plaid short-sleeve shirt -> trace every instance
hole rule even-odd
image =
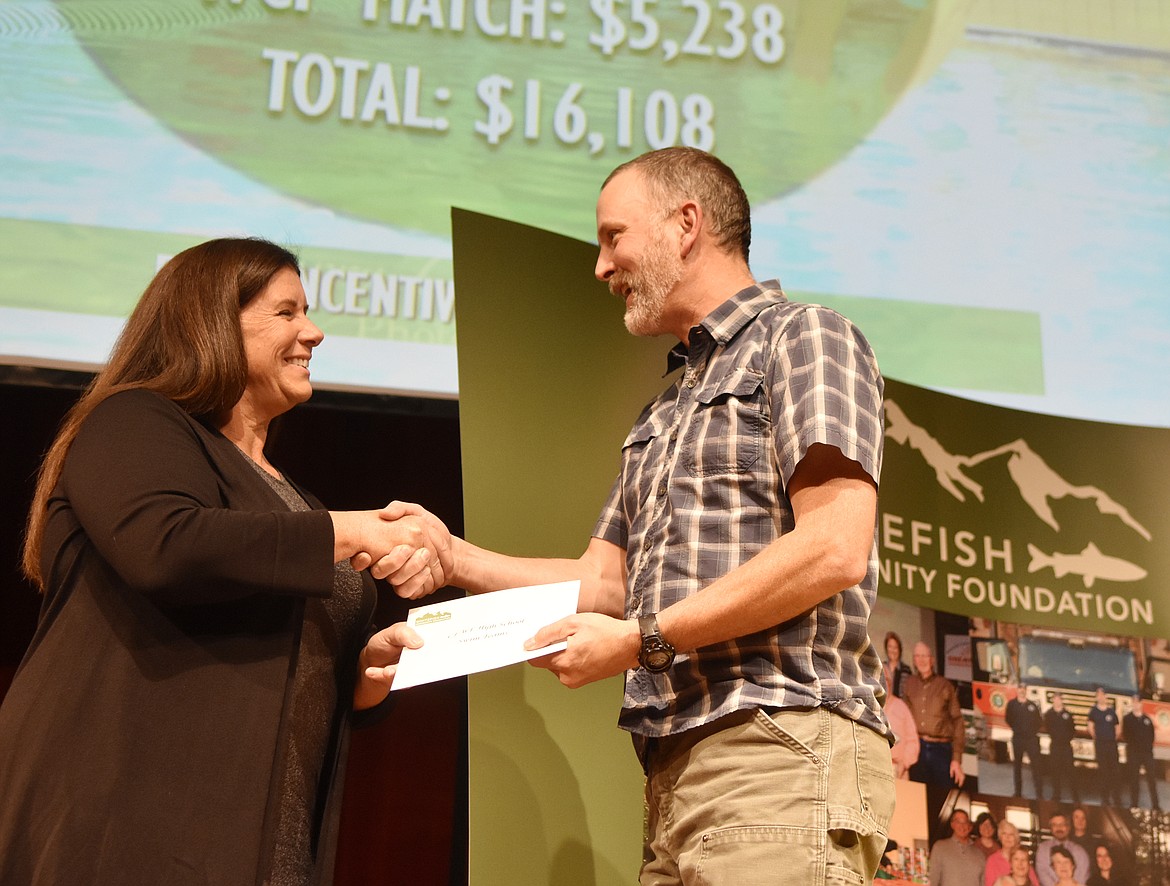
[[[829,444],[860,464],[875,481],[879,478],[883,439],[882,382],[872,350],[859,331],[842,316],[824,307],[788,302],[775,280],[748,287],[720,306],[691,331],[689,345],[672,349],[669,368],[685,367],[681,377],[644,409],[623,445],[621,472],[592,534],[623,547],[628,569],[626,617],[661,611],[741,565],[795,525],[785,488],[811,444]],[[627,672],[620,725],[640,738],[674,734],[748,707],[793,708],[827,707],[890,738],[890,729],[882,711],[881,663],[866,630],[878,581],[876,538],[864,581],[827,599],[805,615],[751,635],[679,655],[669,672],[655,675],[639,668]]]

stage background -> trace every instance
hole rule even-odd
[[[901,399],[925,406],[910,416],[953,454],[972,456],[1015,441],[1013,415],[967,407],[973,401],[1020,411],[1029,442],[1070,484],[1097,485],[1136,512],[1146,505],[1096,474],[1100,451],[1051,452],[1046,442],[1074,427],[1084,440],[1130,441],[1122,425],[1170,427],[1170,34],[1167,0],[779,0],[775,2],[533,3],[414,0],[8,0],[0,9],[0,380],[20,389],[99,366],[144,284],[167,254],[212,236],[258,233],[300,249],[306,286],[328,340],[314,358],[314,380],[328,393],[357,391],[369,410],[425,419],[442,400],[448,435],[456,399],[481,430],[462,451],[469,475],[507,455],[497,416],[517,395],[507,382],[586,362],[575,389],[599,393],[591,409],[658,384],[658,353],[604,390],[591,379],[629,344],[605,294],[590,288],[593,198],[614,164],[670,140],[712,147],[742,173],[754,205],[753,268],[759,278],[778,276],[793,297],[830,304],[856,320],[873,340],[885,373],[908,384]],[[626,785],[633,754],[615,726],[617,691],[612,685],[570,694],[523,667],[497,675],[511,711],[554,759],[516,758],[473,691],[472,712],[486,730],[471,751],[501,770],[474,806],[483,835],[513,825],[492,811],[513,780],[536,797],[524,815],[541,824],[533,874],[579,869],[584,882],[627,882],[638,810],[587,781],[595,771]],[[534,494],[512,522],[477,498],[480,531],[492,540],[508,521],[542,534],[515,542],[574,555],[584,543],[635,408],[593,437],[592,417],[553,426],[558,458],[579,426],[586,452],[552,495]],[[907,581],[936,564],[889,550],[889,602],[875,626],[904,623],[938,644],[969,629],[966,616],[922,606]],[[536,298],[528,307],[507,299],[494,332],[518,337],[495,383],[456,365],[456,325],[513,287]],[[488,214],[555,232],[565,240],[517,229],[549,249],[516,261],[518,241],[474,244],[492,274],[460,273],[457,312],[450,206],[476,231]],[[1050,566],[1029,574],[1028,542],[1044,553],[1081,554],[1098,529],[1059,519],[1059,531],[1013,500],[1026,522],[1015,539],[1017,583],[1052,584]],[[959,511],[908,448],[892,456],[933,503],[895,515],[957,530],[997,519],[993,505],[967,500]],[[305,441],[299,457],[319,471],[336,458],[365,473],[380,463],[376,439]],[[601,311],[591,339],[551,321],[538,341],[540,317],[569,292]],[[1147,585],[1162,575],[1163,539],[1109,526]],[[517,492],[560,466],[520,445],[530,459],[517,476],[484,473],[484,489]],[[481,876],[498,876],[529,856],[524,842],[498,858],[473,832],[474,854],[499,861]],[[400,869],[365,833],[353,842],[369,872]],[[448,450],[445,476],[414,488],[423,501],[444,496],[460,465]],[[31,461],[14,459],[11,431],[2,436],[13,488],[25,489]],[[1079,425],[1036,425],[1025,413],[1114,423],[1099,436]],[[1012,490],[990,460],[975,471],[990,490]],[[13,573],[9,586],[27,625],[30,592]],[[1064,573],[1064,591],[1090,593],[1082,574]],[[18,661],[23,637],[14,628],[4,673]],[[956,594],[965,614],[980,585],[968,581]],[[364,764],[393,784],[372,744]],[[546,715],[544,705],[579,704],[589,710]],[[541,419],[527,412],[518,428],[543,434]],[[571,777],[562,804],[550,779]],[[459,389],[483,381],[489,401]],[[493,349],[463,334],[459,347]],[[566,746],[584,762],[554,758]]]
[[[1170,6],[1166,0],[667,0],[657,2],[460,0],[8,0],[0,15],[0,363],[90,369],[101,363],[128,310],[162,258],[201,239],[231,233],[264,235],[302,250],[307,288],[329,342],[315,357],[314,378],[321,387],[454,399],[458,393],[449,216],[452,204],[591,241],[596,186],[614,165],[651,147],[677,142],[712,148],[739,171],[754,205],[753,270],[804,297],[844,305],[869,331],[891,376],[1008,406],[1081,418],[1167,426],[1170,412],[1161,381],[1170,375],[1169,111]]]

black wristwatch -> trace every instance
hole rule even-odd
[[[675,648],[661,637],[655,613],[639,616],[639,624],[641,636],[641,646],[639,654],[639,662],[644,669],[653,673],[661,673],[669,670],[675,659],[676,653]]]

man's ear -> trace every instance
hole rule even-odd
[[[697,202],[687,201],[680,206],[678,212],[680,232],[680,254],[684,259],[688,256],[697,241],[704,219],[702,208]]]

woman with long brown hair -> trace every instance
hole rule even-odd
[[[221,239],[194,246],[171,259],[148,285],[105,366],[66,418],[42,465],[27,525],[23,570],[45,596],[39,625],[0,711],[0,882],[30,884],[306,884],[331,882],[342,766],[353,711],[370,717],[387,700],[388,682],[403,647],[421,642],[405,624],[371,632],[376,583],[353,568],[382,557],[399,594],[416,597],[442,585],[449,562],[445,529],[429,514],[392,521],[382,511],[332,512],[281,473],[264,454],[271,420],[312,395],[308,365],[324,335],[309,318],[295,255],[265,240]]]

